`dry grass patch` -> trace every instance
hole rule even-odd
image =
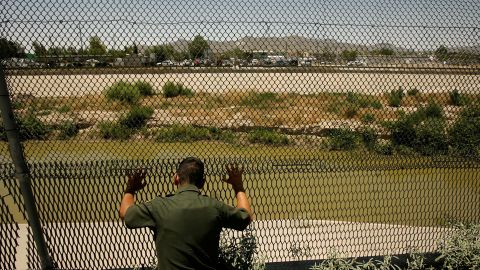
[[[143,106],[148,106],[161,113],[153,116],[154,125],[181,123],[205,126],[232,127],[250,126],[283,127],[299,128],[339,120],[346,120],[361,121],[366,114],[373,116],[374,122],[390,121],[398,118],[399,111],[411,112],[431,101],[435,102],[443,107],[452,105],[450,93],[425,93],[420,90],[414,94],[408,94],[408,90],[403,89],[404,94],[400,107],[390,107],[388,94],[382,95],[372,95],[351,93],[321,93],[304,95],[295,93],[251,92],[228,92],[224,94],[199,92],[192,96],[179,96],[171,98],[167,98],[162,95],[146,96],[138,103]],[[46,114],[56,111],[60,113],[74,113],[95,111],[112,112],[124,111],[128,109],[127,105],[114,101],[109,101],[102,95],[87,95],[75,97],[38,97],[28,96],[14,100],[16,109],[32,109],[37,115]],[[478,95],[468,94],[461,94],[465,99],[474,102],[478,99]]]
[[[84,95],[86,96],[72,97],[38,97],[27,100],[24,104],[24,106],[32,108],[56,110],[62,112],[80,111],[87,110],[95,110],[116,111],[123,110],[127,107],[119,102],[110,102],[105,99],[102,95]]]

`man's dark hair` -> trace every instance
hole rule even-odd
[[[177,169],[177,173],[179,177],[181,183],[187,183],[193,184],[199,188],[202,188],[205,182],[204,175],[204,163],[197,158],[193,157],[188,157],[183,160],[179,164]]]

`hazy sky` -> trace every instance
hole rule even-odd
[[[187,1],[177,0],[173,1],[155,0],[136,1],[88,0],[65,1],[53,0],[0,0],[0,14],[2,23],[1,35],[19,42],[29,49],[32,41],[39,41],[48,46],[55,45],[79,47],[81,43],[86,48],[89,36],[98,35],[110,47],[122,47],[133,43],[150,45],[182,39],[190,39],[195,35],[200,34],[211,40],[235,40],[245,36],[278,36],[301,35],[307,37],[363,44],[389,43],[407,48],[418,49],[431,49],[443,44],[449,46],[468,46],[480,44],[480,1],[410,0],[406,1],[370,0],[357,1],[349,0],[303,1],[281,0],[255,1],[249,0]]]

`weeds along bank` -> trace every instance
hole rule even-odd
[[[199,141],[207,141],[236,146],[262,145],[278,147],[312,147],[322,150],[349,151],[358,149],[381,155],[453,155],[477,159],[480,151],[480,95],[454,89],[444,93],[432,93],[416,87],[397,86],[382,95],[360,94],[355,92],[306,94],[266,92],[251,92],[216,94],[197,92],[180,82],[168,81],[159,88],[143,80],[132,81],[119,80],[102,90],[101,94],[75,97],[38,97],[34,95],[20,94],[12,96],[13,104],[23,140],[73,140],[81,141],[140,140],[158,143],[189,143]],[[0,137],[6,139],[2,127]]]

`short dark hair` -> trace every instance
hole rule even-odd
[[[187,182],[193,184],[199,188],[202,188],[205,182],[204,175],[204,163],[200,159],[193,157],[187,157],[180,162],[177,168],[177,173],[182,184]]]

